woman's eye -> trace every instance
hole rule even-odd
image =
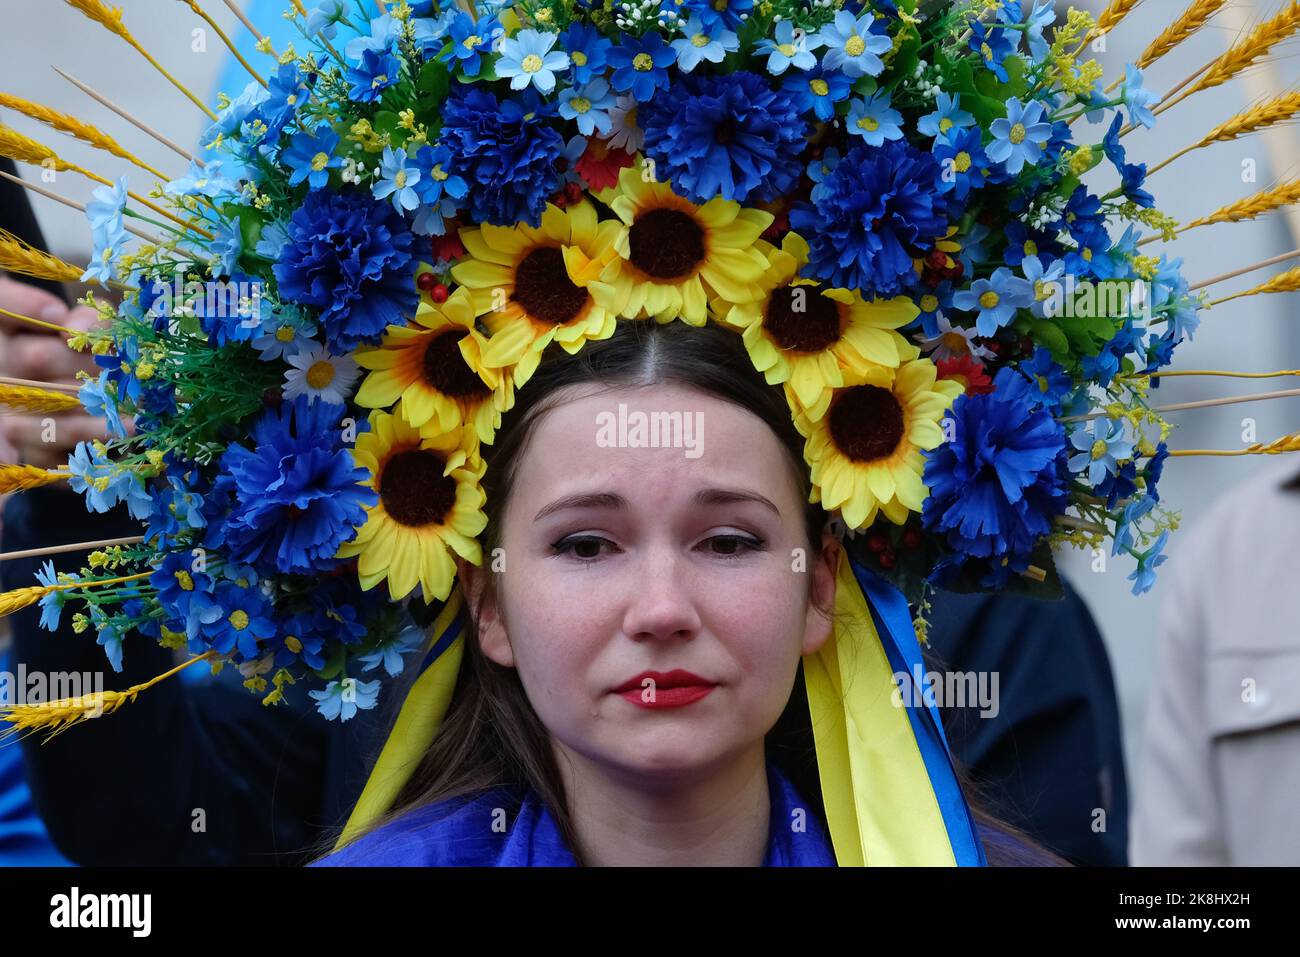
[[[741,535],[718,535],[705,540],[704,544],[708,546],[712,554],[727,558],[738,557],[748,552],[760,550],[765,546],[763,540]]]
[[[592,561],[599,557],[601,552],[601,546],[607,544],[612,546],[614,544],[605,539],[593,536],[572,536],[553,543],[551,547],[554,554],[562,555],[571,553],[574,558],[585,561]]]

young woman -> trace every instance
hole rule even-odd
[[[612,338],[587,343],[575,356],[551,347],[485,454],[488,525],[483,535],[484,567],[461,563],[458,574],[470,613],[462,661],[446,716],[388,812],[318,865],[656,865],[833,866],[838,862],[826,826],[801,664],[833,636],[841,545],[820,506],[810,503],[803,445],[782,392],[755,370],[738,335],[722,326],[620,322]],[[613,420],[636,421],[636,413],[678,415],[693,443],[609,441]],[[1055,858],[975,812],[989,863],[1058,863]],[[906,815],[890,826],[915,827]]]

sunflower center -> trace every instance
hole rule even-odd
[[[423,360],[423,377],[429,385],[446,396],[457,398],[479,398],[487,396],[491,391],[467,364],[459,348],[460,341],[467,335],[469,331],[447,331],[436,336],[426,347]]]
[[[569,278],[561,250],[556,247],[540,247],[529,252],[516,269],[515,286],[511,298],[520,305],[531,318],[555,325],[562,325],[576,319],[590,299],[586,289],[576,286]]]
[[[453,477],[444,475],[445,461],[437,452],[425,449],[408,449],[392,456],[385,465],[380,476],[380,498],[388,515],[403,526],[418,527],[442,523],[455,504],[456,482]]]
[[[828,412],[828,426],[831,437],[838,449],[850,460],[856,462],[867,462],[891,456],[904,436],[904,418],[901,406],[891,391],[877,386],[864,385],[850,388],[841,393]]]
[[[654,279],[679,279],[688,276],[705,259],[704,233],[698,223],[689,215],[679,210],[658,207],[639,216],[629,230],[630,262]]]
[[[818,285],[783,286],[774,291],[764,316],[764,327],[782,349],[803,352],[820,352],[834,344],[841,336],[840,311],[836,302],[820,294]]]

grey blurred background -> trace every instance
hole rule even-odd
[[[124,43],[56,0],[0,0],[5,26],[0,59],[0,90],[65,110],[100,127],[146,161],[175,177],[186,172],[184,160],[92,101],[49,69],[54,63],[187,147],[207,124],[206,118]],[[1106,572],[1093,572],[1091,554],[1067,549],[1060,557],[1062,568],[1082,593],[1100,623],[1116,672],[1132,782],[1139,762],[1161,588],[1137,598],[1130,594],[1131,559],[1108,560]],[[1148,183],[1160,209],[1184,222],[1297,174],[1297,138],[1294,129],[1287,129],[1195,152],[1155,175]],[[1174,368],[1216,368],[1259,371],[1300,366],[1300,322],[1294,293],[1239,300],[1205,313],[1196,339],[1177,348]],[[1295,45],[1282,47],[1273,61],[1228,84],[1197,95],[1162,115],[1154,131],[1139,130],[1123,140],[1131,162],[1157,163],[1246,106],[1297,84]],[[228,61],[227,50],[185,3],[174,0],[127,0],[121,3],[128,29],[186,85],[208,101]],[[1300,246],[1300,218],[1277,216],[1254,223],[1219,225],[1189,232],[1170,250],[1185,259],[1185,273],[1192,283]],[[1171,414],[1177,428],[1169,443],[1174,448],[1241,448],[1243,419],[1254,418],[1257,439],[1264,442],[1300,427],[1300,399],[1287,399]],[[1168,462],[1161,497],[1181,510],[1185,529],[1214,501],[1260,469],[1300,469],[1300,457],[1179,458]],[[1242,30],[1277,9],[1277,1],[1233,3],[1207,28],[1148,70],[1146,86],[1159,94],[1223,51]],[[1145,0],[1107,40],[1105,51],[1097,53],[1109,83],[1187,4],[1182,0]],[[146,186],[144,174],[9,110],[2,121],[55,148],[63,157],[110,177],[129,172],[133,186]],[[38,198],[35,208],[52,251],[72,262],[84,264],[90,245],[82,214]],[[1287,388],[1289,380],[1243,381],[1191,378],[1171,380],[1157,392],[1161,403]],[[84,203],[94,186],[75,174],[64,172],[50,188]],[[221,0],[203,0],[203,6],[231,36],[243,29]],[[1286,268],[1286,263],[1215,287],[1216,294],[1242,289]],[[1164,572],[1179,561],[1178,534],[1172,535]],[[1079,122],[1084,134],[1098,140],[1106,127]],[[1243,163],[1256,164],[1256,182],[1243,182]],[[1079,0],[1073,5],[1098,11],[1104,4],[1094,0]],[[274,68],[268,57],[253,62],[264,73]],[[1115,183],[1102,178],[1092,185],[1110,189]],[[207,49],[196,49],[204,35]]]

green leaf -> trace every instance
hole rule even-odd
[[[1062,363],[1070,356],[1069,340],[1066,334],[1052,322],[1044,320],[1033,323],[1028,333],[1034,342],[1047,348],[1058,363]]]

